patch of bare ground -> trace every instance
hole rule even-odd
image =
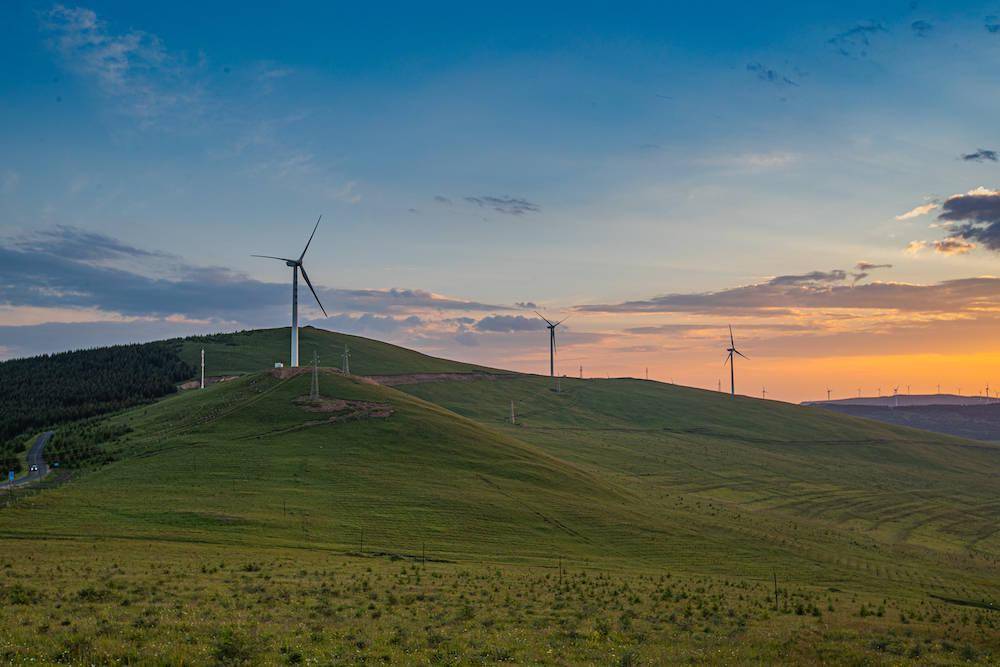
[[[328,421],[333,422],[361,419],[381,419],[388,418],[394,412],[390,404],[356,400],[329,398],[312,399],[308,397],[300,397],[294,401],[308,412],[332,414]]]
[[[274,377],[280,379],[286,379],[312,371],[312,367],[282,367],[280,368],[275,368],[269,369],[269,373]]]
[[[241,376],[233,375],[228,375],[224,376],[212,376],[204,378],[206,386],[217,383],[230,381],[236,379]],[[190,380],[178,385],[178,389],[182,391],[200,388],[200,382],[199,378],[194,380]]]
[[[368,379],[378,384],[389,386],[393,386],[441,381],[456,381],[499,380],[515,378],[519,376],[512,373],[508,374],[490,373],[417,373],[413,374],[389,375],[379,375],[367,376]]]

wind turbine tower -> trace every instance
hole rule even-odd
[[[827,401],[830,401],[831,397],[831,389],[829,388],[826,389],[827,397]]]
[[[203,389],[205,388],[205,352],[203,348],[200,355],[201,359],[201,371],[200,388]]]
[[[350,375],[350,353],[349,348],[345,343],[344,350],[342,357],[342,370],[345,375]]]
[[[535,314],[546,322],[546,327],[549,331],[550,347],[550,376],[555,382],[554,363],[554,359],[556,352],[556,328],[566,320],[564,319],[553,323],[536,311]]]
[[[293,270],[292,291],[291,353],[290,367],[299,367],[298,294],[298,276],[300,271],[309,288],[325,316],[328,316],[318,297],[304,268],[303,259],[315,234],[322,216],[320,216],[317,221],[304,249],[298,259],[291,259],[273,256],[257,255],[252,255],[253,257],[268,258],[282,261]]]
[[[735,347],[734,337],[731,325],[729,326],[730,338],[730,347],[726,349],[728,353],[725,363],[728,363],[730,367],[731,377],[731,398],[735,398],[735,386],[734,363],[734,355],[739,355],[745,359],[749,359],[737,349]]]

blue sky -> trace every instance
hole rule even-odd
[[[876,342],[908,340],[907,354],[954,354],[956,337],[969,353],[985,352],[996,284],[979,281],[969,301],[955,305],[951,281],[989,276],[995,259],[987,235],[951,226],[992,224],[987,214],[940,219],[950,197],[996,186],[1000,9],[987,3],[793,3],[504,4],[501,9],[461,3],[419,5],[298,4],[292,7],[92,2],[85,5],[15,2],[0,6],[0,174],[0,234],[7,259],[0,311],[0,351],[5,357],[166,334],[285,323],[286,268],[248,255],[297,253],[317,215],[325,215],[307,265],[334,319],[324,323],[443,354],[529,370],[545,364],[536,326],[520,320],[505,332],[492,330],[494,316],[531,317],[529,302],[556,313],[578,312],[562,349],[567,366],[584,359],[598,372],[635,374],[645,365],[693,384],[713,385],[720,329],[734,317],[763,357],[757,371],[766,380],[813,348],[819,335],[841,342],[837,354],[864,357],[896,353]],[[656,311],[620,307],[669,295],[694,295],[687,302],[754,287],[768,298],[750,312],[680,309],[672,299]],[[781,276],[811,276],[791,283],[818,298],[789,308]],[[786,398],[806,397],[806,378],[787,380]],[[924,288],[919,315],[914,317],[912,287]],[[859,261],[891,267],[858,270]]]

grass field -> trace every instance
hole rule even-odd
[[[332,662],[661,664],[675,662],[986,663],[1000,655],[998,503],[1000,448],[809,409],[644,381],[563,379],[560,394],[539,376],[437,381],[389,387],[327,369],[320,374],[322,402],[309,402],[309,373],[260,371],[287,341],[287,329],[185,343],[186,355],[205,347],[217,374],[243,374],[238,379],[183,393],[109,418],[127,434],[106,445],[117,460],[47,488],[22,494],[1,511],[0,661],[107,663],[328,663]],[[332,354],[347,337],[358,374],[468,373],[483,370],[374,342],[307,329],[302,337]],[[510,400],[517,406],[518,425],[509,424]]]

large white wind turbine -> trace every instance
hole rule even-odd
[[[298,259],[291,259],[279,257],[262,255],[251,255],[255,257],[268,258],[284,261],[287,266],[293,268],[292,293],[291,354],[290,367],[299,367],[298,320],[298,275],[300,271],[321,310],[327,316],[326,312],[319,299],[304,268],[303,259],[315,234],[322,216],[320,216],[317,221],[304,249]]]
[[[735,397],[734,357],[734,355],[739,355],[745,359],[749,359],[747,357],[735,348],[733,333],[731,325],[729,326],[730,338],[730,346],[727,350],[728,354],[724,364],[729,363],[731,374],[731,398]]]

